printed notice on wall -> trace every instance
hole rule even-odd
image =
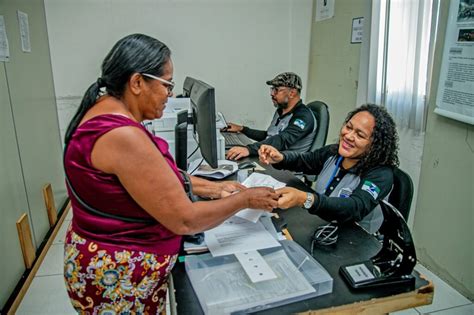
[[[448,21],[446,30],[445,43],[436,101],[436,106],[435,113],[470,124],[474,124],[474,3],[469,0],[452,0],[450,5]]]
[[[363,26],[364,18],[362,17],[357,17],[359,18],[354,18],[352,21],[351,44],[352,43],[362,43],[363,33]]]
[[[29,29],[28,16],[25,12],[17,11],[19,26],[20,33],[20,37],[22,49],[23,52],[31,52],[30,35]]]
[[[316,3],[316,11],[315,20],[316,22],[321,21],[332,18],[334,16],[334,12],[335,0],[317,0]]]
[[[7,37],[5,23],[4,18],[1,14],[0,17],[0,62],[10,61],[9,60],[9,54],[10,56],[9,50],[8,39]]]

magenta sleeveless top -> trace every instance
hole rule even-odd
[[[78,127],[69,143],[65,158],[65,169],[71,183],[79,197],[90,206],[101,211],[129,218],[144,218],[153,219],[148,213],[137,204],[121,184],[117,176],[105,173],[93,167],[91,161],[91,155],[92,149],[97,139],[106,133],[116,128],[126,126],[133,126],[140,129],[150,137],[182,184],[183,181],[172,156],[168,150],[168,143],[164,140],[151,134],[140,124],[122,115],[107,114],[94,117]],[[181,237],[175,234],[156,221],[147,223],[132,223],[117,219],[103,217],[92,213],[81,206],[74,197],[68,187],[68,192],[72,203],[73,213],[72,228],[78,235],[94,241],[107,243],[111,245],[115,244],[121,247],[162,255],[169,255],[178,253],[181,242]],[[159,187],[157,187],[157,193],[163,193]]]

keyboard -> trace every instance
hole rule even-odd
[[[242,133],[225,132],[221,132],[221,133],[225,140],[225,147],[240,146],[245,146],[249,144],[253,143],[253,141]]]

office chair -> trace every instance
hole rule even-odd
[[[397,208],[402,215],[407,222],[409,215],[414,192],[414,186],[412,181],[409,175],[405,172],[398,168],[394,168],[394,181],[393,188],[391,192],[388,200],[390,204]]]
[[[317,128],[315,137],[312,145],[309,151],[312,152],[324,146],[326,143],[330,118],[329,115],[328,106],[324,102],[318,101],[313,101],[306,105],[312,110],[312,111],[315,116],[317,124]]]
[[[313,101],[306,105],[310,108],[314,115],[316,119],[317,126],[316,130],[316,134],[312,144],[308,151],[313,152],[318,149],[324,146],[326,142],[328,132],[329,122],[330,121],[328,107],[324,102],[318,101]],[[315,175],[295,174],[303,176],[303,180],[306,184],[310,184],[315,181],[316,177]]]

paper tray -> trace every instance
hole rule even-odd
[[[332,292],[333,286],[333,280],[326,270],[308,253],[294,241],[284,240],[280,242],[282,247],[260,250],[259,252],[277,274],[279,278],[256,283],[252,283],[234,255],[215,257],[209,254],[187,256],[185,260],[186,271],[203,310],[207,314],[231,314],[247,313],[283,305],[326,294]],[[285,265],[285,261],[292,265]]]

